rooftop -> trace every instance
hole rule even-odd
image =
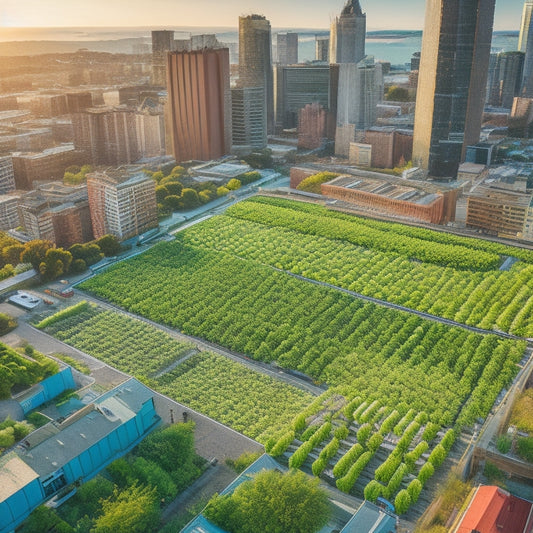
[[[349,176],[344,175],[337,178],[329,182],[328,185],[374,194],[394,200],[405,201],[421,205],[429,205],[439,197],[439,193],[431,193],[405,185],[393,183],[383,180]]]
[[[135,379],[130,379],[102,396],[61,423],[51,422],[29,435],[17,449],[19,457],[34,471],[41,477],[51,474],[99,441],[120,426],[135,416],[145,402],[153,397],[153,392]]]
[[[368,501],[364,501],[360,508],[353,516],[340,533],[361,533],[365,532],[380,533],[396,533],[396,517],[388,513],[374,504]]]
[[[470,533],[475,530],[484,533],[530,533],[533,527],[531,515],[532,506],[531,502],[518,498],[495,486],[480,486],[476,491],[475,495],[454,533]]]
[[[37,159],[48,157],[48,156],[61,154],[66,152],[70,152],[75,150],[74,144],[70,143],[66,143],[56,147],[46,149],[41,152],[15,152],[12,154],[14,158],[15,157],[34,160]]]
[[[19,491],[22,488],[40,476],[34,470],[18,457],[16,453],[11,452],[0,458],[1,479],[0,488],[0,501],[3,501]]]

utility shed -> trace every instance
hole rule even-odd
[[[129,451],[160,423],[160,418],[155,410],[152,391],[134,379],[130,379],[83,408],[60,423],[52,422],[28,435],[16,448],[14,455],[17,460],[12,463],[12,469],[20,469],[24,474],[18,484],[13,485],[13,470],[0,469],[0,487],[13,486],[13,490],[0,499],[0,533],[6,533],[15,529],[37,506],[54,497],[60,498],[67,495],[75,489],[75,485],[90,479],[109,464]],[[3,516],[13,517],[4,523]]]

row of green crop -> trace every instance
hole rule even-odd
[[[533,263],[533,253],[530,249],[507,245],[496,242],[470,237],[465,237],[442,231],[431,230],[414,226],[359,217],[328,209],[318,205],[271,197],[255,196],[247,201],[289,208],[297,211],[350,221],[356,219],[363,223],[368,227],[392,233],[416,238],[425,241],[462,246],[479,251],[484,251],[501,255],[516,257],[528,263]]]
[[[455,269],[422,262],[413,262],[408,257],[386,251],[365,248],[334,239],[307,234],[281,227],[284,218],[279,216],[275,227],[228,216],[218,216],[178,234],[178,239],[183,243],[215,250],[222,250],[253,261],[285,270],[363,294],[487,329],[496,327],[503,331],[511,331],[524,336],[533,336],[533,266],[519,261],[508,271],[481,272]],[[261,210],[270,210],[270,205],[252,204]]]
[[[514,377],[524,349],[524,343],[480,335],[360,301],[337,291],[310,284],[271,269],[218,252],[186,246],[178,242],[162,244],[128,262],[117,265],[103,274],[84,283],[83,287],[132,311],[264,361],[277,361],[280,365],[303,371],[317,380],[343,387],[342,391],[352,397],[356,393],[372,399],[388,398],[387,406],[406,401],[414,409],[427,411],[433,421],[442,425],[452,424],[456,418],[459,425],[468,424],[487,413],[498,394]],[[476,400],[465,403],[472,393]]]
[[[124,314],[111,311],[105,311],[94,306],[73,306],[46,319],[45,330],[59,339],[125,372],[141,378],[148,377],[166,368],[182,357],[195,346],[191,343],[177,341],[168,334],[140,320],[134,319]]]
[[[428,263],[469,270],[492,270],[498,268],[501,259],[498,254],[477,250],[473,254],[471,248],[455,244],[445,244],[434,242],[371,227],[358,218],[345,219],[328,216],[318,213],[308,213],[287,208],[270,205],[265,208],[264,204],[253,202],[241,202],[230,207],[226,212],[230,216],[256,222],[269,226],[282,227],[306,234],[344,241],[367,248],[388,252],[394,252],[406,257]]]
[[[295,415],[312,403],[312,395],[268,376],[251,371],[242,365],[211,353],[204,352],[193,355],[168,372],[150,379],[151,386],[170,397],[263,443],[280,429],[286,429]],[[178,342],[166,333],[153,326],[123,314],[90,306],[73,312],[57,314],[45,331],[81,350],[128,373],[143,377],[170,366],[192,348],[192,344]]]

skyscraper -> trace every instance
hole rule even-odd
[[[265,93],[263,87],[237,87],[231,89],[232,119],[232,125],[233,149],[240,150],[261,149],[266,147],[267,143],[267,126],[265,102]]]
[[[347,0],[340,16],[335,18],[331,24],[330,41],[330,48],[329,59],[331,63],[357,63],[362,60],[365,56],[366,20],[366,15],[362,11],[359,0]]]
[[[174,156],[178,162],[196,159],[204,161],[217,158],[230,152],[231,148],[231,99],[229,69],[229,50],[225,48],[196,50],[189,52],[172,52],[167,55],[168,87],[168,102],[171,136],[169,146],[172,146]]]
[[[329,50],[330,40],[329,36],[325,36],[315,35],[315,58],[317,61],[321,61],[325,62],[329,61]]]
[[[152,31],[152,83],[155,85],[166,86],[166,56],[167,52],[175,50],[174,31],[162,30]]]
[[[298,63],[298,33],[277,33],[277,63],[283,65],[293,65]]]
[[[488,87],[487,88],[487,103],[492,106],[511,109],[514,97],[519,96],[522,80],[522,76],[524,64],[524,54],[521,52],[511,51],[491,55],[490,61]]]
[[[521,25],[519,37],[518,50],[525,53],[528,39],[529,32],[533,10],[533,1],[526,0],[523,7],[523,12],[521,21]]]
[[[413,157],[414,164],[428,171],[429,175],[437,178],[455,177],[467,146],[476,144],[479,140],[486,89],[495,5],[495,0],[427,0],[415,118]]]
[[[274,122],[273,89],[273,78],[271,54],[271,29],[270,22],[262,15],[253,14],[239,17],[239,81],[238,86],[247,88],[262,87],[265,95],[265,105],[267,120],[267,128],[269,132],[273,132]]]

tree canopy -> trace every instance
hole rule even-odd
[[[230,495],[215,495],[204,512],[205,516],[224,529],[236,533],[253,533],[260,531],[267,533],[312,533],[321,529],[327,522],[330,512],[328,497],[326,491],[319,487],[318,479],[312,479],[300,471],[293,471],[283,474],[277,470],[259,472],[252,480],[244,482]]]

